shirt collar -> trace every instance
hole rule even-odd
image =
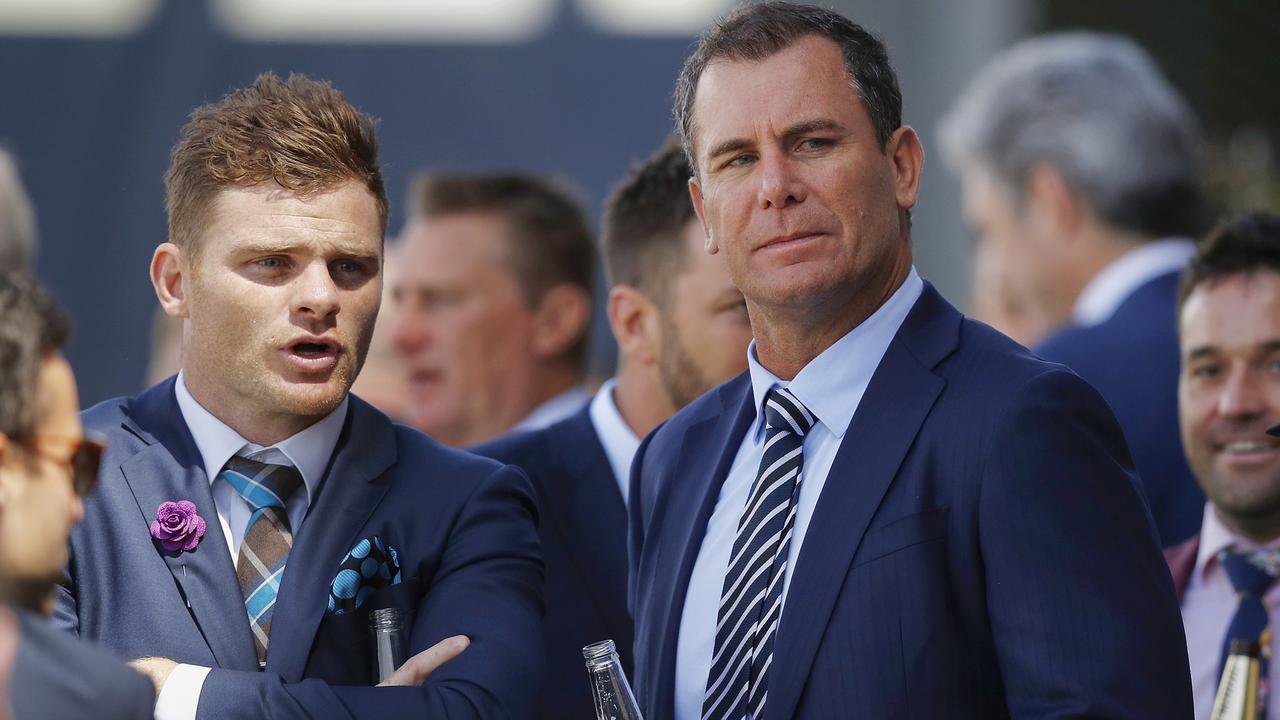
[[[1074,323],[1083,326],[1095,325],[1107,320],[1115,311],[1133,292],[1146,283],[1162,275],[1179,270],[1186,265],[1194,253],[1194,243],[1184,238],[1169,238],[1140,244],[1107,266],[1088,283],[1077,299],[1072,311]]]
[[[786,387],[825,426],[838,438],[842,438],[875,371],[902,323],[923,291],[924,283],[913,266],[907,277],[899,287],[874,313],[811,361],[789,382],[783,381],[761,365],[756,356],[756,345],[753,339],[748,349],[748,365],[757,415],[754,432],[756,441],[760,440],[764,431],[763,413],[759,411],[769,390],[776,386]]]
[[[293,465],[301,474],[308,496],[308,505],[314,496],[345,423],[350,398],[344,397],[340,405],[322,419],[296,434],[269,447],[265,447],[249,442],[203,407],[188,391],[183,373],[179,372],[175,388],[177,402],[202,458],[210,484],[214,482],[228,460],[236,454],[258,461]]]
[[[581,387],[575,386],[545,401],[538,406],[523,419],[511,428],[510,432],[542,429],[560,420],[567,418],[579,410],[590,400],[590,396]]]
[[[1202,577],[1215,565],[1217,556],[1220,552],[1235,546],[1245,550],[1280,548],[1280,538],[1262,545],[1239,536],[1229,529],[1222,521],[1211,503],[1206,503],[1194,573],[1197,577]]]
[[[628,493],[630,467],[641,440],[632,430],[618,410],[613,395],[613,390],[617,383],[616,379],[610,379],[604,383],[591,401],[589,410],[590,418],[606,454],[625,503]]]

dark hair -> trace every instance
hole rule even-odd
[[[671,278],[679,273],[687,254],[683,233],[689,222],[696,218],[688,187],[690,168],[682,150],[676,142],[670,141],[642,163],[632,166],[628,174],[613,190],[606,204],[602,233],[602,245],[606,270],[611,284],[629,285],[643,291],[661,306],[666,303]]]
[[[425,220],[460,214],[491,214],[504,218],[510,226],[507,248],[511,267],[528,306],[535,308],[552,288],[562,284],[576,286],[591,298],[596,260],[595,247],[582,205],[570,190],[553,182],[523,174],[420,174],[411,183],[409,203],[411,215]],[[570,352],[578,367],[584,366],[587,352],[586,330]]]
[[[29,276],[16,272],[0,273],[0,432],[12,439],[27,439],[31,437],[39,420],[36,396],[40,363],[48,356],[60,350],[65,343],[69,333],[68,321],[45,291]]]
[[[712,61],[723,58],[733,61],[760,61],[785,49],[804,37],[815,36],[824,37],[839,45],[847,73],[867,112],[882,148],[901,125],[902,99],[896,75],[889,61],[886,47],[878,37],[834,11],[815,6],[773,1],[741,5],[700,37],[693,52],[685,62],[678,78],[674,96],[674,111],[678,134],[691,168],[696,172],[697,163],[692,140],[694,132],[693,109],[698,83],[703,72]]]
[[[363,183],[376,199],[383,233],[387,225],[388,203],[378,162],[374,119],[356,109],[331,84],[294,73],[283,81],[271,72],[259,75],[251,86],[228,94],[218,102],[196,108],[174,148],[165,181],[170,241],[193,252],[216,194],[228,188],[249,188],[272,180],[291,193],[305,198],[326,192],[351,179]]]
[[[1181,274],[1178,301],[1179,311],[1192,292],[1201,285],[1216,282],[1229,276],[1265,270],[1280,273],[1280,215],[1261,212],[1242,214],[1218,224],[1200,244],[1194,257]]]

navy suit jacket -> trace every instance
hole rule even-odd
[[[1086,383],[1062,367],[1044,362],[991,328],[964,318],[927,285],[879,364],[838,451],[795,563],[774,650],[764,719],[849,717],[886,718],[1192,718],[1190,681],[1179,609],[1148,513],[1138,490],[1120,430],[1104,403]],[[646,439],[633,464],[631,494],[632,601],[636,623],[636,692],[646,718],[672,717],[676,646],[690,575],[721,486],[756,411],[746,373],[700,398]]]
[[[626,511],[615,476],[592,422],[588,405],[571,417],[540,430],[513,435],[476,448],[475,452],[523,468],[531,479],[539,506],[539,532],[546,564],[544,636],[548,675],[539,700],[539,717],[548,720],[585,719],[594,717],[593,702],[581,648],[607,638],[615,641],[624,670],[630,675],[633,626],[626,607],[627,560],[626,547]]]
[[[1090,327],[1069,326],[1046,339],[1034,350],[1043,358],[1066,365],[1094,386],[1113,410],[1123,430],[1163,544],[1169,547],[1198,533],[1203,517],[1205,498],[1186,461],[1180,438],[1177,398],[1180,358],[1176,312],[1178,273],[1167,273],[1139,287],[1122,303],[1108,320]]]
[[[22,610],[14,610],[22,629],[9,687],[9,702],[14,720],[44,720],[84,718],[99,720],[150,720],[154,717],[155,691],[151,681],[108,652],[81,641],[51,626],[48,619]]]
[[[542,572],[536,534],[536,512],[527,478],[519,470],[441,446],[419,432],[394,424],[355,396],[331,461],[293,546],[275,605],[266,669],[260,673],[234,565],[219,524],[203,462],[177,405],[172,378],[134,398],[107,401],[83,413],[86,429],[106,435],[109,444],[97,493],[87,501],[85,521],[73,531],[67,582],[59,594],[55,617],[63,626],[128,658],[151,655],[213,668],[202,687],[198,718],[527,718],[543,669],[540,625]],[[411,655],[455,633],[471,637],[471,647],[435,671],[421,688],[370,688],[374,670],[368,630],[368,609],[397,606],[405,616]],[[329,587],[345,554],[358,542],[373,535],[397,549],[405,581],[379,590],[358,611],[340,616],[326,614]],[[209,528],[193,552],[167,553],[152,540],[148,526],[161,502],[184,499],[194,502]]]

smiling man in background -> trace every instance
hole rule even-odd
[[[1225,652],[1233,640],[1261,643],[1264,657],[1273,659],[1263,681],[1271,687],[1266,716],[1280,718],[1280,663],[1273,662],[1280,645],[1273,629],[1280,606],[1280,482],[1280,439],[1266,435],[1266,429],[1280,421],[1280,216],[1254,213],[1221,224],[1203,243],[1181,278],[1179,323],[1182,369],[1179,386],[1179,407],[1182,437],[1188,460],[1209,502],[1203,507],[1200,533],[1166,553],[1181,599],[1198,720],[1209,718],[1219,684]]]

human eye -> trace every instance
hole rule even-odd
[[[283,256],[267,256],[255,259],[251,264],[254,268],[268,275],[279,275],[289,269],[289,259]]]
[[[832,145],[832,141],[826,138],[814,137],[802,139],[798,144],[797,148],[801,151],[813,151],[826,149]]]
[[[1208,362],[1194,364],[1189,370],[1192,377],[1203,380],[1207,380],[1212,379],[1218,376],[1220,372],[1219,364]]]

